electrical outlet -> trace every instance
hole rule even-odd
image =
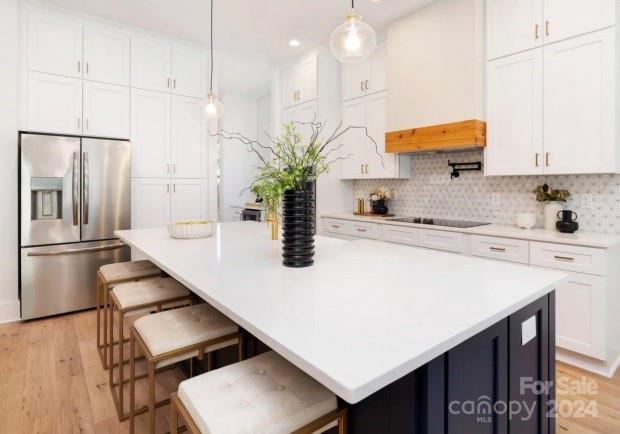
[[[581,207],[585,209],[592,209],[593,207],[593,199],[591,194],[582,194],[581,197]]]
[[[501,197],[500,193],[492,193],[491,199],[492,205],[496,206],[500,206],[501,204]]]

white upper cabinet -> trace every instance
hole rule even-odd
[[[283,69],[281,74],[282,86],[282,107],[288,107],[306,102],[317,98],[317,55],[308,56],[296,64]]]
[[[365,130],[360,128],[351,129],[342,138],[344,146],[341,150],[340,155],[343,159],[341,163],[341,179],[375,179],[408,177],[409,173],[408,166],[410,162],[409,157],[385,153],[385,136],[387,121],[387,92],[383,91],[363,98],[358,98],[342,103],[342,114],[343,126],[363,126],[367,127],[368,137]]]
[[[544,0],[544,14],[545,42],[553,42],[612,26],[616,23],[616,13],[615,6],[616,0]]]
[[[545,174],[558,174],[612,172],[616,170],[615,161],[615,29],[607,29],[547,46],[544,53],[544,120]]]
[[[30,10],[28,16],[28,66],[30,70],[72,77],[82,77],[82,24],[78,21],[59,15]]]
[[[341,85],[342,91],[342,100],[345,101],[372,93],[382,91],[387,89],[387,77],[386,48],[385,44],[380,44],[370,58],[365,62],[357,64],[342,64],[342,81]]]
[[[165,226],[170,222],[171,204],[170,194],[171,190],[170,182],[169,178],[132,178],[131,194],[132,202],[131,225],[133,229],[161,227]]]
[[[109,137],[127,139],[130,137],[130,92],[128,87],[96,82],[84,81],[83,88],[83,133],[88,136]]]
[[[493,59],[537,47],[544,43],[552,43],[609,27],[616,24],[616,9],[615,0],[496,0],[486,0],[487,23],[487,59]]]
[[[85,79],[108,83],[128,86],[130,81],[130,38],[127,34],[107,28],[86,24],[84,28],[83,76]]]
[[[190,96],[202,98],[206,97],[208,92],[207,85],[208,72],[207,63],[207,53],[203,50],[177,46],[173,46],[172,51],[171,73],[172,81],[172,93],[179,95]]]
[[[207,204],[208,184],[205,179],[173,179],[171,193],[171,217],[172,221],[187,220],[201,220],[207,218]]]
[[[131,130],[132,152],[132,177],[165,177],[170,175],[170,95],[164,93],[135,89],[131,90]]]
[[[485,170],[487,175],[501,175],[505,174],[518,175],[540,174],[543,170],[543,75],[543,57],[542,48],[488,62],[487,70],[487,146],[485,152]]]
[[[167,42],[147,39],[136,38],[132,38],[131,43],[132,50],[131,59],[131,86],[143,89],[169,92],[172,86],[171,73],[171,47]]]
[[[30,72],[28,86],[28,108],[27,121],[29,130],[43,132],[78,135],[82,133],[82,83],[81,79],[34,72]]]
[[[487,32],[486,43],[488,60],[530,49],[541,45],[543,40],[542,15],[542,0],[487,0],[486,5],[487,9],[486,22]]]
[[[208,155],[207,124],[206,117],[204,113],[205,101],[201,99],[177,96],[172,96],[171,115],[171,158],[172,168],[171,173],[174,177],[185,178],[206,178],[208,169]]]

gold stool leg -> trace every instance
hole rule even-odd
[[[130,332],[130,403],[129,401],[130,409],[129,407],[130,415],[130,434],[134,434],[135,430],[135,337],[133,329]]]
[[[118,308],[118,318],[119,338],[118,342],[119,352],[119,360],[118,364],[119,370],[119,405],[121,413],[124,414],[124,358],[124,311]],[[113,369],[113,365],[111,365],[111,370]],[[110,349],[113,351],[113,348]]]
[[[111,309],[109,298],[109,289],[106,283],[102,284],[102,288],[103,308],[102,307],[104,324],[103,329],[103,351],[104,369],[107,369],[111,366],[105,362],[108,360],[108,352],[109,348],[108,341],[108,337],[110,338],[110,342],[113,342],[113,338],[108,336],[108,314]]]
[[[155,434],[155,363],[149,362],[148,367],[148,389],[149,387],[148,396],[148,418],[149,434]]]

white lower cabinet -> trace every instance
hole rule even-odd
[[[419,229],[411,227],[395,225],[382,225],[381,230],[381,236],[384,241],[396,243],[405,244],[416,246],[419,244]]]
[[[198,220],[207,218],[207,204],[208,184],[206,179],[172,179],[171,198],[171,221],[186,220]]]
[[[469,240],[468,235],[463,233],[435,230],[419,229],[419,246],[422,247],[446,251],[463,254],[469,253],[469,249],[467,243]]]
[[[500,260],[525,264],[529,264],[530,257],[529,252],[529,242],[526,240],[522,240],[506,238],[472,235],[471,238],[471,255]]]
[[[170,193],[170,178],[133,178],[132,183],[131,195],[132,201],[132,229],[160,227],[165,226],[170,222],[170,212],[171,208]]]
[[[83,85],[83,131],[85,135],[94,136],[128,139],[130,136],[130,93],[128,87],[102,83],[89,81],[84,80]]]
[[[604,277],[571,272],[567,281],[563,285],[556,289],[556,342],[557,346],[595,358],[605,360],[607,355],[606,350],[606,318],[605,314],[606,302],[605,290],[606,284]]]
[[[78,78],[72,78],[42,73],[30,72],[28,90],[28,129],[32,131],[78,135],[82,134],[82,80]]]
[[[144,178],[132,178],[132,228],[148,228],[165,226],[172,221],[206,219],[208,203],[208,183],[206,179]]]

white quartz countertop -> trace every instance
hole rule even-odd
[[[265,223],[236,222],[218,224],[216,235],[209,238],[192,240],[171,239],[165,228],[117,231],[116,235],[291,362],[349,403],[358,402],[551,291],[566,278],[564,273],[502,262],[368,240],[348,241],[316,236],[315,266],[299,269],[288,268],[281,265],[281,241],[271,241],[269,228]]]
[[[385,224],[405,226],[472,234],[510,238],[515,238],[533,241],[538,241],[581,246],[603,248],[610,248],[620,245],[620,235],[614,234],[598,233],[578,231],[572,234],[565,233],[537,228],[527,230],[519,228],[513,225],[507,225],[491,224],[470,228],[455,228],[421,224],[407,223],[390,221],[389,218],[371,216],[371,217],[360,216],[350,213],[332,213],[328,214],[324,214],[320,217],[339,219],[361,221]]]

